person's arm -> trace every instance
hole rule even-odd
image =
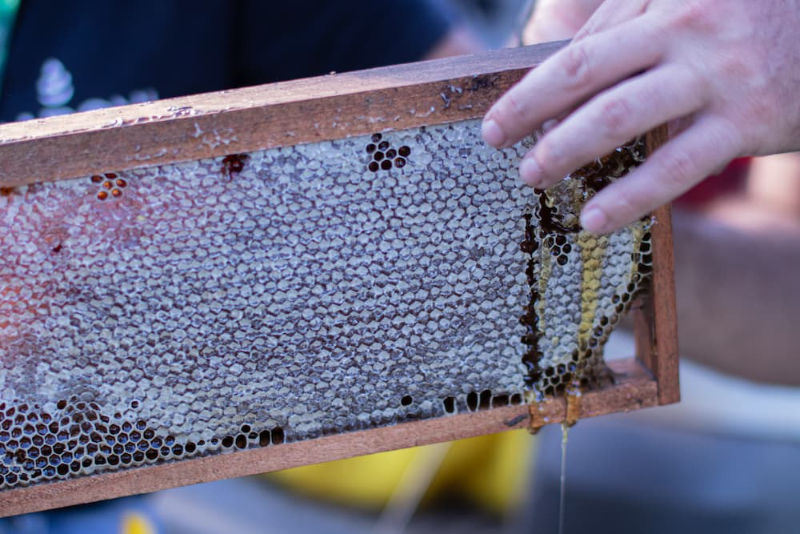
[[[753,380],[783,384],[800,385],[800,256],[800,218],[787,217],[747,200],[738,201],[731,199],[721,204],[710,214],[694,214],[676,211],[674,218],[674,233],[680,350],[682,355],[725,372]]]

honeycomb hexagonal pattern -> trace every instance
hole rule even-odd
[[[646,276],[647,236],[644,221],[604,238],[578,231],[577,210],[592,194],[592,174],[571,179],[544,194],[519,185],[515,171],[531,141],[497,152],[480,141],[478,120],[276,149],[0,190],[0,489],[261,446],[525,401],[526,393],[551,394],[602,377],[602,341]],[[642,146],[631,144],[592,171],[603,180],[615,178],[639,160],[612,168],[619,157],[636,157]]]

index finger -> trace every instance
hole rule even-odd
[[[546,120],[558,117],[577,106],[592,95],[657,63],[661,54],[660,35],[654,31],[649,16],[645,14],[627,23],[588,37],[561,50],[529,73],[496,102],[484,119],[482,133],[485,141],[498,148],[510,146],[535,130]]]

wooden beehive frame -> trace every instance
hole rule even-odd
[[[561,42],[473,56],[398,66],[168,100],[0,126],[0,188],[197,159],[372,133],[379,130],[400,129],[479,118],[506,89],[562,46]],[[365,454],[522,428],[537,429],[540,425],[678,402],[679,392],[670,212],[667,206],[654,213],[652,292],[633,308],[637,356],[608,363],[615,376],[614,384],[582,394],[579,403],[563,398],[548,399],[538,404],[510,406],[285,444],[278,447],[249,450],[38,485],[0,492],[0,516],[7,516],[226,478],[253,474]],[[648,135],[648,150],[652,150],[664,140],[664,128]]]

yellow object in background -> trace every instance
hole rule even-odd
[[[124,516],[121,526],[120,534],[156,534],[156,529],[146,517],[137,513],[129,513]]]
[[[424,503],[429,503],[445,496],[455,496],[467,499],[495,514],[502,515],[519,506],[524,494],[534,447],[532,438],[526,431],[520,430],[453,442],[425,494]],[[430,445],[296,468],[268,475],[270,479],[307,496],[354,507],[379,509],[384,507],[397,488],[404,474],[414,463],[420,461]]]

